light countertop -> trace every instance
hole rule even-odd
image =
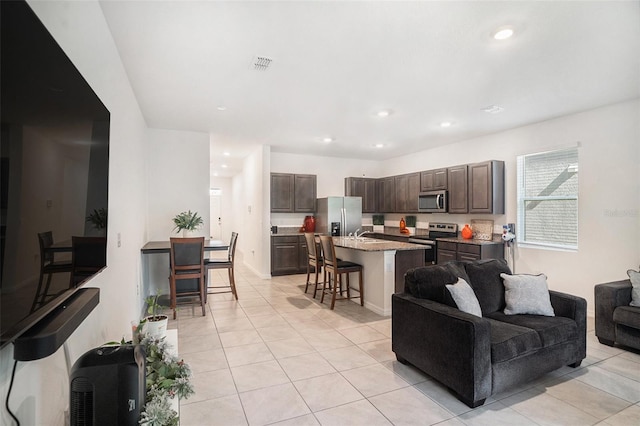
[[[364,237],[356,240],[348,237],[333,237],[334,246],[345,248],[371,252],[380,251],[387,251],[394,250],[398,251],[411,250],[424,250],[429,247],[424,245],[377,239]]]

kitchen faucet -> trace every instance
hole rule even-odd
[[[360,229],[356,230],[355,237],[357,239],[362,238],[362,236],[366,234],[372,232],[367,230],[363,231],[360,235],[356,234],[358,233],[356,232]]]

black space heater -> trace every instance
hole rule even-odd
[[[75,363],[71,371],[70,380],[70,426],[131,425],[138,425],[140,416],[144,406],[145,396],[145,361],[146,357],[144,347],[140,345],[122,345],[118,346],[108,346],[92,349],[81,356]]]

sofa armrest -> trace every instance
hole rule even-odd
[[[587,307],[587,303],[584,298],[556,291],[551,290],[549,291],[551,303],[554,309],[555,315],[572,319],[576,321],[578,337],[578,355],[576,362],[580,361],[586,357],[586,333],[587,325],[586,321]]]
[[[613,312],[619,306],[627,306],[631,301],[631,290],[632,288],[630,280],[623,280],[614,282],[599,284],[594,287],[595,305],[595,332],[600,341],[606,344],[613,345],[616,339],[615,324],[613,321]]]
[[[419,299],[405,293],[397,293],[392,296],[392,348],[399,360],[408,362],[431,376],[456,392],[463,401],[471,406],[475,406],[489,396],[492,390],[491,375],[491,352],[490,339],[491,333],[489,321],[440,303],[425,299]]]

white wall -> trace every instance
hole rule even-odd
[[[269,225],[269,180],[270,146],[259,146],[244,160],[242,173],[234,177],[232,183],[232,203],[235,214],[232,228],[238,232],[238,242],[237,250],[241,253],[244,264],[260,277],[265,278],[270,278]]]
[[[136,293],[140,278],[140,249],[146,238],[146,187],[144,177],[146,173],[146,126],[123,68],[98,2],[94,1],[72,2],[39,2],[29,1],[30,5],[107,107],[111,113],[108,248],[108,267],[87,285],[101,288],[100,303],[67,341],[72,361],[88,350],[110,340],[117,340],[130,334],[130,321],[138,318],[141,305]],[[68,374],[62,348],[54,354],[39,361],[19,363],[9,405],[24,425],[64,425],[64,411],[68,409]],[[9,346],[0,351],[0,386],[3,402],[6,396],[13,363],[13,348]],[[0,410],[0,424],[12,424],[12,420],[4,410]],[[116,246],[118,232],[123,240],[120,248]]]
[[[593,313],[593,285],[600,283],[627,278],[626,271],[630,268],[637,268],[640,263],[640,125],[640,101],[635,100],[531,125],[389,160],[383,163],[383,176],[494,159],[505,161],[506,175],[506,215],[418,215],[418,220],[464,223],[472,218],[494,219],[497,224],[516,222],[516,157],[519,155],[579,145],[579,251],[571,252],[519,248],[516,253],[516,272],[544,272],[548,277],[551,288],[582,296],[587,299],[589,312]]]

